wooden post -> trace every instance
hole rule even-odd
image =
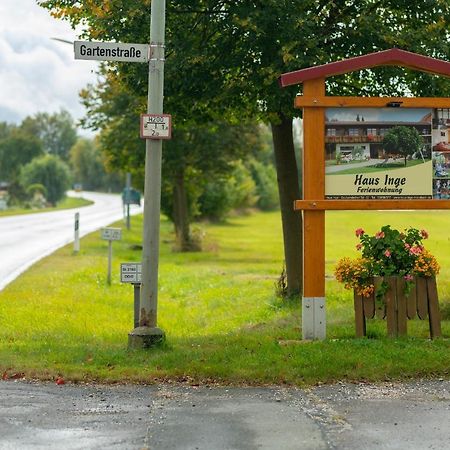
[[[422,277],[416,277],[417,301],[417,311],[419,318],[423,320],[428,317],[427,284],[426,278]]]
[[[363,296],[359,295],[354,290],[354,299],[355,321],[355,325],[356,337],[358,338],[366,336],[366,322],[364,313],[363,308]]]
[[[364,317],[368,319],[370,319],[374,318],[375,314],[375,293],[371,293],[370,297],[363,297],[363,303]]]
[[[384,300],[382,302],[378,301],[377,302],[376,293],[380,288],[383,281],[383,277],[375,277],[374,279],[375,293],[375,309],[376,317],[380,319],[384,319],[386,316],[386,304]]]
[[[303,245],[304,251],[303,274],[302,324],[303,339],[324,339],[326,335],[325,294],[325,211],[303,211]],[[324,159],[325,149],[325,110],[320,107],[305,107],[303,111],[304,134],[303,167],[303,199],[308,200],[324,199],[325,189],[325,163]],[[323,78],[306,81],[304,85],[304,95],[323,97],[325,93],[325,82]]]
[[[434,277],[426,278],[427,289],[428,305],[429,316],[430,336],[431,339],[441,336],[441,331],[440,314],[438,300],[438,295],[436,283],[436,279]]]
[[[406,284],[405,280],[401,277],[396,277],[396,296],[397,318],[397,328],[399,336],[406,336],[407,332],[407,298],[405,294]]]
[[[398,324],[396,298],[396,280],[394,276],[385,277],[385,280],[388,284],[388,289],[384,296],[386,308],[387,333],[389,337],[398,337]]]

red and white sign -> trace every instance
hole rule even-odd
[[[171,115],[167,114],[142,114],[141,116],[140,137],[146,139],[171,139]]]

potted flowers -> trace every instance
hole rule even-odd
[[[376,311],[379,317],[386,317],[388,322],[388,334],[395,336],[406,333],[406,318],[414,318],[416,311],[420,319],[430,317],[430,332],[432,336],[440,335],[440,325],[435,277],[439,271],[439,265],[434,257],[423,245],[423,240],[428,239],[428,232],[410,227],[401,232],[386,225],[373,235],[367,234],[361,227],[354,232],[360,241],[356,247],[361,253],[361,257],[355,259],[343,258],[338,261],[335,270],[336,279],[344,284],[346,288],[354,290],[355,306],[355,314],[358,335],[365,335],[365,318],[373,317]]]

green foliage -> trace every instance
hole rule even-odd
[[[256,206],[263,211],[268,211],[276,209],[279,207],[279,201],[276,171],[273,164],[264,164],[258,160],[254,160],[249,163],[251,170],[252,176],[256,186],[256,191],[255,191],[257,198]]]
[[[301,113],[293,109],[293,99],[302,87],[293,86],[280,90],[277,81],[281,74],[301,68],[315,66],[388,48],[397,47],[448,60],[449,54],[450,5],[448,1],[434,0],[389,1],[359,0],[269,0],[265,1],[191,0],[168,1],[166,22],[165,109],[172,114],[177,127],[195,127],[203,123],[211,123],[218,119],[237,122],[246,119],[261,119],[274,125],[285,124]],[[144,64],[109,64],[112,69],[98,86],[85,93],[85,102],[90,116],[86,122],[105,131],[110,142],[122,142],[123,149],[136,148],[133,158],[138,159],[144,150],[136,143],[138,114],[144,110],[147,91],[147,68]],[[98,2],[74,2],[70,0],[41,0],[40,4],[56,16],[69,19],[73,27],[82,23],[86,39],[125,42],[148,42],[150,0],[142,1],[112,2],[101,8]],[[400,96],[407,94],[430,96],[444,95],[450,92],[448,80],[398,67],[383,67],[341,75],[327,80],[328,95],[385,95]],[[300,184],[294,162],[292,135],[275,144],[281,188],[281,205],[287,240],[300,246],[299,217],[291,215],[292,199],[296,198]],[[295,258],[287,252],[286,263],[290,274],[297,273],[296,279],[301,279],[301,271]],[[115,114],[109,116],[110,104],[114,104]],[[116,161],[125,159],[118,155]],[[285,178],[281,173],[291,173]]]
[[[0,179],[3,181],[15,182],[20,171],[20,167],[26,164],[36,157],[43,153],[42,144],[34,137],[20,135],[20,131],[14,128],[6,137],[0,140]]]
[[[33,160],[21,169],[20,178],[21,185],[25,189],[32,184],[40,183],[47,189],[47,199],[50,203],[55,204],[64,197],[66,191],[70,186],[70,172],[68,167],[59,157],[52,155],[44,155]]]
[[[70,113],[62,109],[59,113],[52,114],[39,112],[35,116],[25,118],[20,127],[21,131],[26,134],[37,137],[40,141],[45,152],[58,156],[64,160],[68,161],[70,148],[75,144],[77,137],[76,128]]]
[[[30,214],[38,212],[48,212],[58,210],[79,208],[85,206],[91,205],[94,202],[78,197],[65,197],[54,206],[50,207],[46,207],[38,210],[33,210],[29,209],[25,203],[25,207],[14,207],[4,211],[0,211],[0,217],[16,215],[23,215]]]
[[[229,190],[231,199],[232,209],[244,209],[254,207],[257,201],[256,190],[256,186],[250,172],[240,160],[234,163],[233,171],[231,172],[231,176],[228,180],[229,186]]]
[[[105,159],[99,148],[97,141],[80,137],[75,144],[70,150],[70,163],[72,168],[74,181],[82,184],[84,190],[107,190],[118,191],[123,188],[123,182],[118,174],[110,173],[107,172]]]
[[[43,150],[40,141],[34,136],[23,135],[16,127],[4,124],[3,131],[4,138],[0,138],[0,181],[5,181],[9,183],[8,193],[13,204],[19,200],[24,198],[25,194],[19,181],[20,169],[22,166],[28,163],[34,158],[42,154]]]
[[[203,218],[207,218],[211,220],[220,221],[225,219],[231,210],[243,210],[255,206],[257,200],[255,183],[250,173],[242,162],[238,161],[233,164],[233,169],[229,176],[218,178],[207,183],[203,191],[198,200],[199,216]]]
[[[232,208],[232,198],[231,187],[228,179],[220,178],[205,184],[205,188],[198,201],[200,210],[199,212],[201,217],[216,221],[223,221]]]
[[[372,267],[375,274],[379,276],[400,275],[405,275],[412,272],[414,269],[417,256],[423,252],[422,240],[428,237],[428,233],[424,230],[420,231],[414,228],[409,228],[402,232],[391,228],[389,224],[382,227],[380,231],[373,236],[364,233],[360,234],[361,250],[363,258],[374,261]]]
[[[38,113],[34,116],[25,118],[19,126],[11,125],[4,122],[0,124],[0,181],[6,181],[10,184],[9,192],[13,201],[17,203],[24,200],[25,196],[23,185],[19,180],[21,168],[36,158],[46,153],[60,156],[67,159],[69,150],[76,140],[76,129],[70,114],[63,110],[59,113],[52,114],[44,113]]]
[[[405,159],[405,167],[406,165],[408,156],[412,156],[420,150],[423,144],[423,139],[415,128],[402,126],[395,126],[387,132],[383,139],[383,146],[385,151],[389,153],[398,154],[402,155]]]
[[[428,233],[425,229],[420,231],[414,228],[407,228],[402,233],[388,225],[383,225],[380,230],[373,235],[368,234],[360,227],[354,232],[361,242],[355,247],[361,251],[362,257],[355,260],[344,258],[339,261],[335,269],[336,279],[344,284],[347,289],[355,289],[359,295],[369,296],[374,290],[373,277],[399,276],[404,278],[407,283],[412,282],[415,276],[436,276],[439,272],[440,268],[434,256],[422,246],[422,241],[428,238]],[[382,288],[384,294],[388,285],[383,283]]]
[[[26,191],[27,195],[32,196],[36,193],[39,193],[45,196],[47,195],[47,190],[44,185],[43,185],[39,183],[35,183],[28,186],[27,185]]]

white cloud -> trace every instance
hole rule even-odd
[[[47,11],[37,5],[35,0],[0,0],[0,121],[19,122],[25,117],[40,112],[56,112],[63,108],[67,110],[78,120],[85,112],[78,98],[79,91],[89,83],[96,83],[96,77],[94,73],[97,63],[90,61],[74,61],[72,45],[51,40],[55,37],[72,41],[78,37],[68,23],[51,17]]]

